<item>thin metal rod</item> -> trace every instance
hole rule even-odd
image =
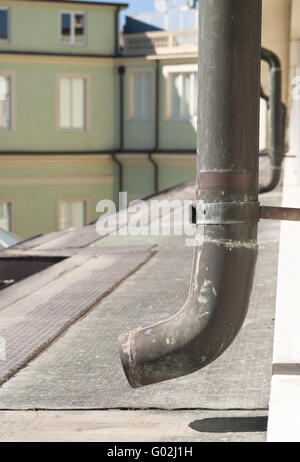
[[[159,150],[160,138],[160,61],[156,59],[156,72],[155,70],[156,75],[155,77],[156,81],[155,85],[156,89],[155,104],[155,142],[154,151],[158,151]]]
[[[119,81],[119,95],[120,99],[119,122],[119,151],[123,152],[124,148],[124,76],[127,69],[123,66],[118,67]],[[123,165],[117,156],[118,151],[111,152],[111,157],[113,161],[116,165],[118,170],[118,182],[117,201],[119,196],[119,192],[123,192]]]
[[[119,143],[119,150],[122,151],[124,150],[124,79],[126,70],[125,66],[121,66],[118,68],[118,72],[120,77],[119,81],[120,89],[120,101],[119,122],[120,126],[119,128],[120,132],[119,133],[120,138]]]
[[[156,194],[159,190],[159,167],[157,163],[153,158],[153,152],[149,152],[148,155],[149,162],[153,165],[154,171],[154,191]]]
[[[261,206],[260,209],[260,218],[263,219],[275,220],[290,221],[300,221],[300,209],[296,208],[277,207],[265,206]]]
[[[116,165],[118,169],[118,193],[123,191],[123,165],[120,161],[117,156],[117,153],[112,153],[111,155],[112,159]]]

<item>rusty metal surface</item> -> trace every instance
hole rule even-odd
[[[255,247],[250,245],[248,247],[203,241],[200,260],[194,258],[194,263],[192,271],[196,281],[189,293],[187,301],[176,315],[161,321],[156,325],[149,325],[143,329],[133,330],[119,338],[121,358],[128,382],[135,388],[172,379],[195,372],[216,360],[234,340],[236,331],[240,329],[246,316],[252,285],[254,269],[257,255]],[[234,294],[234,284],[237,284],[240,290]],[[132,352],[132,361],[128,360],[131,356],[128,351]],[[230,312],[227,307],[230,299]]]
[[[13,247],[13,249],[18,250],[29,250],[43,244],[52,240],[65,233],[64,231],[53,231],[53,232],[37,236],[38,237],[33,237],[17,244]]]
[[[78,319],[84,315],[123,280],[135,271],[152,256],[152,251],[148,248],[138,250],[129,248],[127,252],[111,252],[107,247],[93,255],[78,256],[72,257],[67,261],[46,270],[38,275],[32,276],[31,280],[26,280],[0,293],[0,335],[6,342],[6,360],[0,361],[0,383],[2,383],[24,366]]]
[[[47,250],[66,249],[77,248],[82,248],[87,246],[98,240],[99,236],[94,225],[89,225],[82,228],[77,228],[71,229],[56,236],[55,239],[52,239],[35,247],[35,249],[40,251]]]
[[[293,208],[279,207],[261,206],[260,209],[260,215],[261,219],[279,220],[286,221],[300,221],[300,209]]]
[[[242,191],[247,192],[250,190],[255,191],[257,187],[256,181],[255,177],[251,174],[243,172],[199,172],[197,176],[198,188],[205,191],[218,191],[221,189],[227,192],[237,192]]]
[[[34,274],[38,273],[51,266],[63,260],[63,258],[57,257],[48,257],[34,256],[24,257],[19,256],[14,258],[12,257],[0,258],[0,280],[12,280],[16,282],[20,281]]]

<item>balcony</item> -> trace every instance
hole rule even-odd
[[[187,30],[189,31],[184,31],[164,32],[166,31],[140,33],[138,34],[123,34],[124,55],[156,55],[197,53],[197,30]]]

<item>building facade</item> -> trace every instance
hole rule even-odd
[[[1,142],[0,169],[0,226],[13,231],[24,238],[58,229],[85,224],[96,218],[96,204],[103,197],[114,198],[116,169],[109,153],[116,145],[116,84],[117,74],[115,60],[117,53],[117,33],[119,9],[124,7],[117,4],[91,4],[82,2],[44,1],[0,0],[0,138]]]
[[[120,190],[128,192],[128,200],[144,197],[194,177],[196,157],[197,68],[197,30],[184,27],[173,29],[170,20],[168,30],[143,31],[133,29],[119,37],[119,13],[126,5],[115,3],[48,0],[0,0],[0,226],[25,238],[59,229],[83,225],[97,219],[96,204],[103,199],[116,199]],[[284,68],[284,100],[289,101],[290,42],[292,10],[296,12],[300,0],[263,0],[264,13],[263,34],[263,45],[279,54]],[[179,0],[171,5],[157,1],[155,14],[172,16],[190,14],[195,18],[197,1]],[[266,110],[262,105],[261,130],[262,134],[261,149],[267,143]],[[263,85],[268,93],[268,71],[263,67]],[[297,28],[293,18],[293,35]]]
[[[120,188],[128,193],[130,199],[143,197],[194,176],[196,131],[195,122],[195,102],[191,118],[187,104],[178,102],[177,108],[156,108],[156,86],[159,82],[162,93],[165,78],[175,76],[173,65],[158,70],[157,61],[143,57],[137,59],[121,55],[119,49],[119,12],[127,5],[51,0],[0,0],[0,224],[4,228],[12,231],[24,238],[58,229],[82,225],[97,219],[96,204],[100,199],[116,199]],[[190,92],[195,91],[196,59],[183,58],[184,65],[193,70],[192,81],[177,82],[181,88],[191,85]],[[159,111],[160,116],[159,136],[156,116]],[[181,157],[184,148],[187,156]]]

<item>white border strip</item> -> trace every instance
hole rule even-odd
[[[292,222],[282,222],[281,228],[277,291],[275,333],[274,341],[273,368],[267,438],[267,442],[300,442],[300,223]],[[293,163],[286,162],[283,196],[283,206],[292,207],[300,207],[300,188],[293,179]]]

